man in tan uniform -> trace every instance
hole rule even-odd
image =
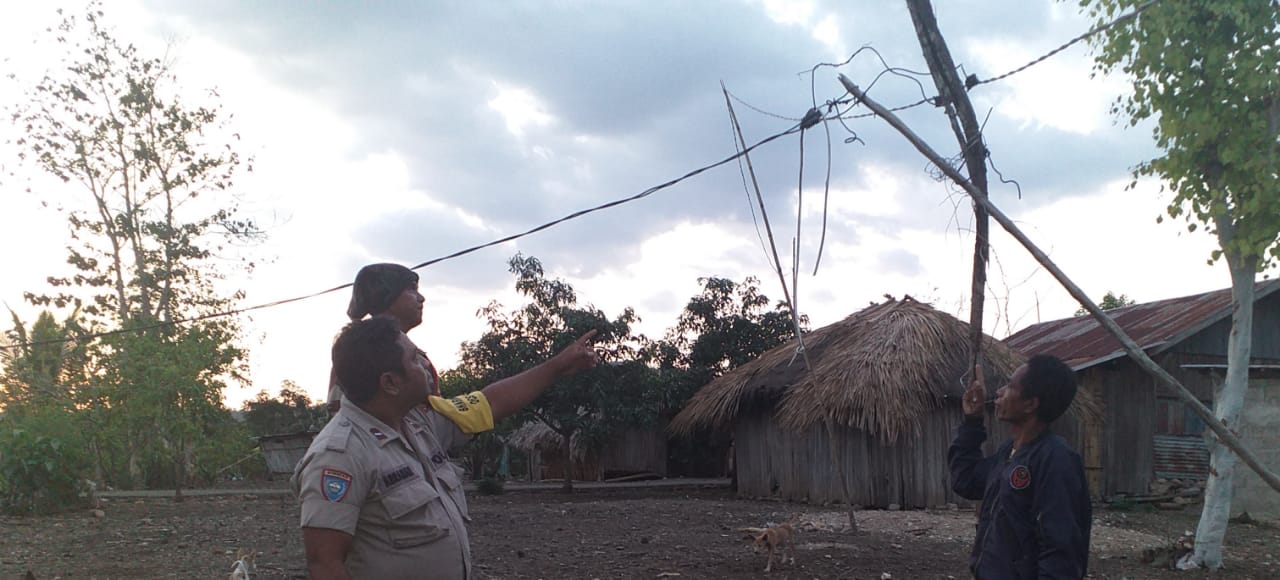
[[[340,410],[317,436],[295,470],[292,482],[301,504],[301,523],[308,570],[312,578],[420,578],[462,580],[471,577],[471,558],[465,522],[470,519],[458,469],[448,461],[448,450],[465,442],[471,434],[492,428],[493,422],[514,414],[543,392],[559,376],[594,366],[597,360],[588,343],[596,331],[590,331],[547,362],[488,386],[483,390],[447,400],[428,395],[436,391],[434,374],[428,371],[419,352],[393,318],[375,317],[348,324],[332,347],[334,371],[344,392]],[[430,397],[430,410],[421,404]]]

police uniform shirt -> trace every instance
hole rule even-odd
[[[403,420],[403,435],[342,397],[340,410],[317,436],[295,469],[292,483],[301,505],[301,527],[336,529],[354,536],[345,566],[353,578],[404,578],[465,579],[471,575],[471,557],[465,522],[470,520],[459,471],[448,459],[447,450],[465,442],[469,436],[440,412],[415,407]]]

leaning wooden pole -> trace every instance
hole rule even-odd
[[[786,284],[786,279],[782,271],[766,210],[750,158],[744,148],[743,159],[745,160],[770,243],[775,269],[779,276],[785,299],[791,310],[793,326],[797,340],[797,349],[803,359],[806,373],[812,373],[813,369],[806,350],[799,320],[799,314]],[[831,418],[827,417],[824,422],[828,436],[830,459],[838,474],[851,532],[856,534],[858,530],[855,508],[850,498],[850,488],[835,447],[836,443],[835,427]],[[737,139],[735,146],[747,147],[743,134],[727,90],[722,82],[722,88],[731,122]]]
[[[939,94],[936,105],[945,108],[963,156],[969,180],[984,199],[988,196],[988,183],[986,167],[986,150],[977,118],[947,45],[940,32],[930,0],[906,0],[925,59]],[[989,254],[989,221],[986,209],[982,204],[974,201],[975,235],[971,287],[970,322],[970,369],[982,363],[985,292]]]
[[[977,189],[952,167],[935,151],[889,110],[872,100],[847,77],[841,73],[839,80],[846,90],[904,136],[923,155],[957,184],[966,190],[975,201],[983,205],[992,218],[1024,246],[1041,265],[1054,276],[1065,289],[1111,334],[1119,341],[1129,357],[1193,410],[1218,437],[1220,441],[1233,451],[1273,489],[1280,492],[1280,478],[1261,463],[1236,434],[1217,420],[1213,413],[1176,379],[1156,363],[1055,264],[1013,222],[987,199],[979,196]]]

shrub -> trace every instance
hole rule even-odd
[[[25,429],[11,427],[0,431],[0,508],[9,513],[28,513],[33,515],[78,507],[85,503],[81,493],[86,490],[83,475],[85,463],[84,458],[75,446],[69,445],[63,439],[38,435]]]
[[[486,477],[476,481],[477,492],[482,495],[498,495],[503,493],[505,489],[505,485],[502,480],[492,477]]]

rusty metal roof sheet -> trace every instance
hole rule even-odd
[[[1229,288],[1196,295],[1150,302],[1106,311],[1136,343],[1149,353],[1159,352],[1179,343],[1192,335],[1229,316],[1231,311],[1231,293]],[[1120,343],[1091,316],[1080,316],[1036,324],[1020,331],[1005,339],[1006,344],[1026,355],[1044,353],[1056,355],[1077,371],[1125,355]],[[1269,280],[1255,284],[1255,303],[1280,288],[1280,280]]]

